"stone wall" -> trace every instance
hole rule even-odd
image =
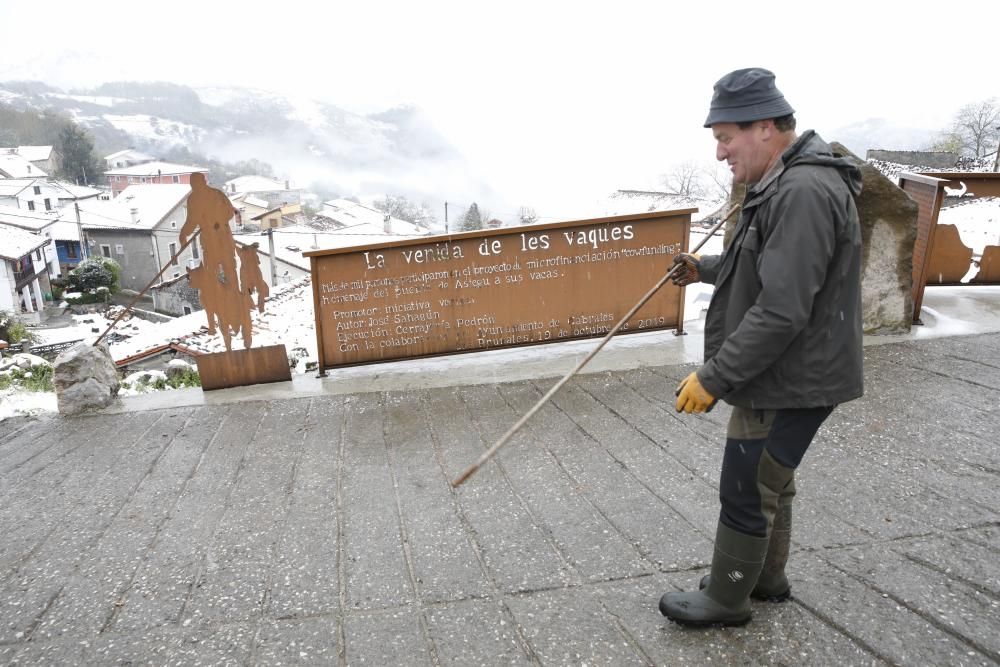
[[[957,153],[938,151],[903,151],[870,149],[866,153],[866,160],[878,160],[907,165],[911,165],[941,169],[947,169],[954,168],[959,157]]]
[[[153,297],[155,310],[175,316],[180,316],[203,309],[199,295],[199,291],[191,286],[187,274],[149,290]]]

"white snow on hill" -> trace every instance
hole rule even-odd
[[[144,114],[126,115],[103,114],[103,118],[116,128],[134,136],[160,141],[175,137],[178,141],[199,140],[203,139],[204,129],[195,126],[174,121],[168,121]]]

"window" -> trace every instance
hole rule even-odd
[[[68,243],[66,247],[67,258],[72,259],[78,259],[78,250],[76,244],[72,243]]]
[[[30,211],[34,211],[35,209],[35,205],[34,201],[29,201],[27,202],[28,206],[28,210]]]
[[[40,261],[42,260],[42,254],[40,249],[36,249],[35,252],[35,260]]]
[[[110,245],[105,244],[101,244],[101,252],[104,257],[111,258],[111,249]]]
[[[183,308],[184,315],[188,315],[192,313],[192,309],[188,306],[186,304]]]
[[[177,244],[173,242],[169,244],[169,253],[173,260],[171,263],[173,265],[178,265],[178,261],[174,256],[177,252]]]
[[[116,244],[115,247],[116,254],[121,255],[125,254],[124,253],[124,249],[123,244]]]
[[[33,192],[36,196],[37,195],[41,194],[41,190],[40,186],[36,185],[34,186],[33,187]]]
[[[176,184],[179,183],[180,183],[180,176],[178,175],[173,175],[172,178],[172,182]]]
[[[172,229],[176,229],[176,221],[171,221],[171,223],[170,224]]]
[[[49,198],[46,198],[44,201],[45,210],[47,211],[51,211],[52,210],[51,203]]]
[[[200,259],[200,255],[197,240],[191,243],[192,255],[195,260]]]

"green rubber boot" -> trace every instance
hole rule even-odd
[[[763,566],[756,585],[749,595],[753,599],[777,603],[783,602],[791,598],[790,585],[785,574],[785,567],[789,557],[792,512],[791,507],[791,498],[786,502],[780,502],[775,518]],[[699,589],[707,588],[712,575],[704,575],[699,584]]]
[[[734,626],[746,624],[751,618],[749,595],[756,583],[762,567],[768,546],[768,539],[764,537],[755,537],[736,532],[720,522],[718,525],[710,580],[704,589],[691,592],[669,592],[663,595],[659,603],[659,609],[664,616],[680,624],[694,626],[707,626],[711,625]]]

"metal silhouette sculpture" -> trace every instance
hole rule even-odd
[[[228,351],[201,355],[196,357],[203,390],[209,390],[236,386],[292,380],[285,346],[280,344],[251,349],[253,335],[251,314],[254,309],[264,313],[265,300],[269,295],[269,286],[261,272],[257,244],[237,247],[228,224],[235,211],[224,193],[208,186],[203,173],[194,173],[191,178],[192,191],[188,199],[187,218],[180,232],[180,240],[185,247],[196,234],[201,238],[203,262],[199,267],[186,269],[192,286],[199,290],[201,302],[205,310],[210,334],[220,333]],[[245,349],[232,351],[232,337],[241,335]]]
[[[245,349],[252,346],[252,325],[250,311],[256,306],[250,292],[257,292],[257,309],[263,313],[265,297],[270,293],[260,271],[256,245],[237,248],[228,221],[235,215],[232,205],[224,193],[207,185],[204,174],[197,172],[191,175],[192,191],[188,199],[187,218],[180,232],[180,242],[185,242],[196,230],[200,231],[203,260],[201,266],[187,269],[191,286],[199,290],[201,301],[207,316],[209,334],[221,333],[227,350],[231,351],[232,337],[241,333]],[[242,263],[237,274],[237,255]]]

